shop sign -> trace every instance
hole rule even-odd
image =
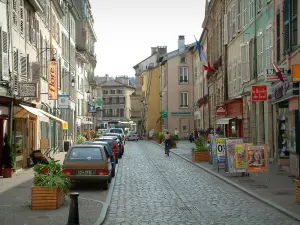
[[[267,101],[268,98],[267,87],[266,85],[262,85],[258,86],[252,86],[251,99],[253,101]]]
[[[188,116],[192,115],[192,112],[171,112],[171,115],[176,116],[174,115],[181,116]]]
[[[36,98],[38,95],[38,83],[19,83],[19,96],[22,97],[32,97]]]
[[[88,105],[88,112],[92,113],[95,112],[96,112],[96,106],[94,105]]]
[[[61,109],[66,109],[70,108],[70,103],[69,96],[67,95],[59,95],[58,102],[58,108]]]
[[[276,81],[280,81],[279,77],[276,74],[276,72],[274,68],[273,67],[271,68],[266,68],[265,71],[266,77],[266,81],[272,82]],[[287,67],[278,66],[278,68],[283,76],[283,79],[287,78],[289,71],[287,68]]]
[[[54,61],[49,61],[48,66],[48,100],[57,100],[58,98],[58,83],[57,70],[58,72],[57,65],[57,61],[53,60]]]
[[[294,82],[298,82],[296,83],[300,82],[300,64],[294,64],[296,65],[292,65],[292,81]]]
[[[219,116],[225,116],[226,114],[226,107],[224,106],[216,106],[216,115]]]

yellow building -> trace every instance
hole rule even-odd
[[[147,131],[154,129],[154,132],[158,132],[161,131],[160,114],[160,67],[158,66],[159,67],[150,68],[142,73],[141,78],[142,76],[142,95],[144,103],[147,107],[144,107],[144,112],[142,112],[143,117],[143,121],[145,125]]]

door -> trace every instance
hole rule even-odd
[[[4,120],[2,119],[0,119],[0,176],[2,176],[3,159],[3,155],[4,139]]]
[[[30,120],[29,123],[29,132],[28,136],[29,140],[29,144],[28,146],[29,150],[32,149],[34,149],[35,151],[36,147],[36,122],[32,120]]]

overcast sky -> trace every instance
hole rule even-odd
[[[194,35],[199,39],[202,29],[201,27],[204,16],[205,8],[205,0],[149,0],[90,0],[95,21],[94,27],[98,38],[96,45],[97,65],[95,75],[100,76],[107,74],[111,76],[120,75],[127,75],[134,76],[133,66],[149,56],[151,53],[150,47],[163,46],[168,46],[168,52],[177,49],[178,35],[185,35],[186,44],[194,42]]]

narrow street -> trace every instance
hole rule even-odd
[[[167,157],[159,146],[151,142],[145,141],[127,142],[127,148],[119,167],[111,203],[104,223],[105,225],[132,224],[136,225],[141,224],[164,224],[177,225],[181,224],[210,225],[238,225],[242,224],[253,225],[295,225],[300,224],[284,214],[220,180],[197,167],[189,163],[173,154]]]

